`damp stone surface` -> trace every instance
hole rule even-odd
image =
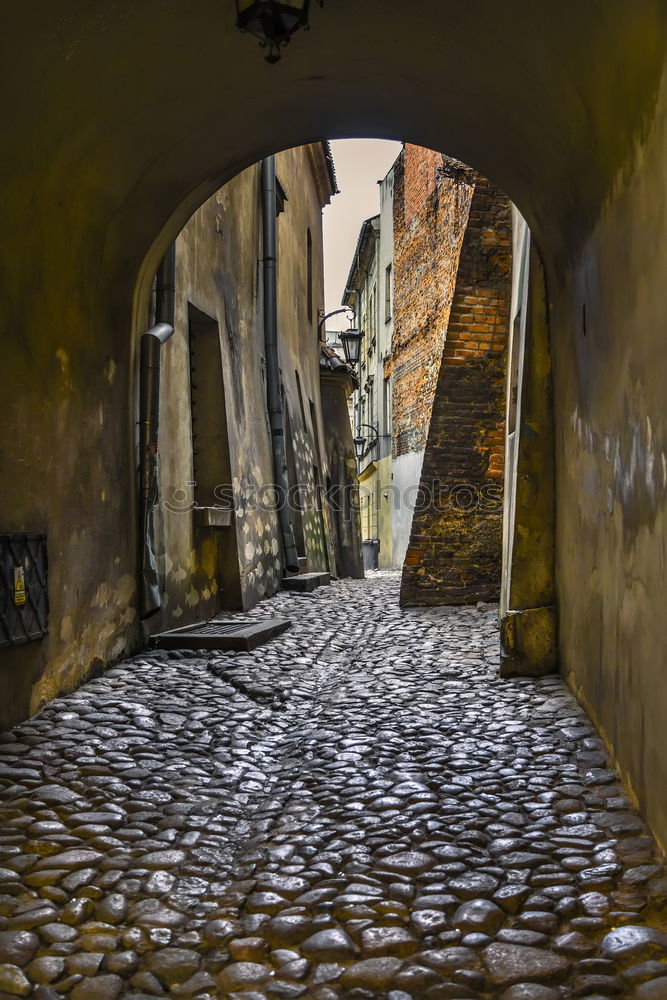
[[[628,801],[592,724],[559,678],[501,680],[496,606],[400,610],[398,576],[377,573],[364,581],[339,582],[309,594],[282,594],[249,612],[251,619],[275,615],[293,619],[291,630],[253,653],[147,652],[114,667],[0,738],[0,998],[115,1000],[120,997],[352,1000],[452,1000],[667,999],[666,877],[656,845]]]

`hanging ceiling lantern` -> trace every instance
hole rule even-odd
[[[342,344],[346,360],[348,364],[358,364],[360,360],[361,346],[361,342],[363,338],[363,332],[356,329],[351,328],[340,333],[340,340]]]
[[[266,61],[273,64],[280,60],[280,48],[288,44],[292,35],[301,28],[307,28],[310,0],[236,0],[237,14],[237,26],[240,31],[249,32],[260,40],[260,46],[269,50],[265,57]],[[319,0],[321,6],[323,0]]]

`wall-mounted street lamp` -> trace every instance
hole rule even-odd
[[[311,0],[236,0],[237,18],[237,28],[241,31],[250,33],[260,40],[260,47],[269,49],[265,57],[266,61],[274,65],[281,57],[280,49],[288,44],[293,34],[300,29],[309,27],[308,17]],[[324,0],[317,0],[321,7]]]
[[[347,363],[354,365],[359,364],[361,353],[361,342],[363,338],[363,332],[354,328],[350,328],[340,333],[340,338]]]
[[[379,438],[379,430],[375,425],[369,424],[359,424],[357,436],[354,437],[353,441],[357,460],[360,461],[377,445]],[[369,441],[367,437],[362,435],[362,428],[367,428],[371,433],[371,437]]]
[[[359,363],[361,350],[361,342],[363,338],[363,332],[351,327],[351,328],[340,333],[340,340],[343,347],[346,363],[353,365]],[[354,314],[351,307],[343,307],[326,314],[320,310],[318,314],[319,318],[318,325],[318,339],[321,339],[322,329],[327,319],[335,315],[345,312]],[[352,322],[352,316],[349,321]]]

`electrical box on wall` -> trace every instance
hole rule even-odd
[[[11,646],[43,638],[48,632],[48,608],[46,535],[35,533],[0,534],[0,647]]]

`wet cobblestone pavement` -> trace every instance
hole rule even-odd
[[[557,1000],[566,997],[667,999],[667,938],[662,933],[667,880],[644,827],[627,802],[593,728],[558,678],[502,681],[498,676],[496,608],[399,611],[397,577],[379,576],[367,581],[339,583],[310,595],[281,595],[250,613],[289,615],[295,624],[284,636],[251,654],[149,653],[125,662],[0,738],[0,776],[3,806],[0,852],[0,998],[111,1000],[120,997],[336,998]]]

